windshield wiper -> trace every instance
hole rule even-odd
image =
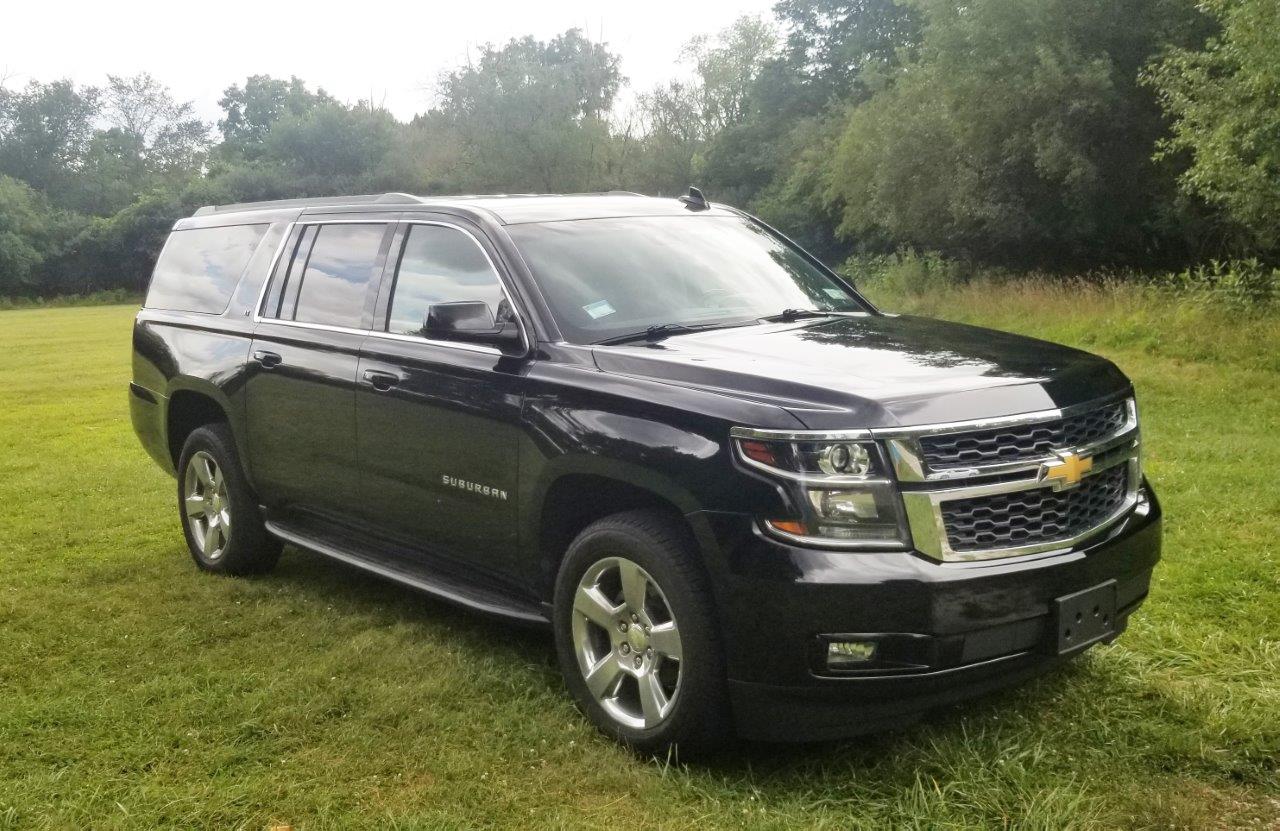
[[[609,338],[594,342],[600,345],[613,345],[642,340],[656,342],[672,335],[699,331],[701,327],[695,327],[677,323],[666,323],[658,325],[653,325],[642,331],[630,333]]]
[[[777,314],[759,318],[761,320],[767,322],[790,322],[802,319],[825,317],[833,316],[834,312],[815,310],[788,308]]]
[[[643,340],[651,342],[657,342],[673,335],[701,332],[717,329],[731,328],[747,325],[753,321],[749,319],[706,324],[690,325],[675,323],[667,323],[650,326],[646,330],[616,336],[593,342],[596,345],[614,345]]]
[[[616,345],[643,340],[651,342],[658,342],[673,335],[707,331],[713,329],[728,328],[749,325],[752,321],[777,322],[789,322],[802,319],[831,317],[839,313],[789,308],[777,314],[759,318],[719,323],[696,325],[689,325],[677,323],[667,323],[650,326],[644,330],[616,336],[593,342],[594,345]]]

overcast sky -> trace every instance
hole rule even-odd
[[[774,0],[634,0],[630,2],[467,0],[401,2],[291,2],[287,0],[216,0],[212,2],[60,2],[56,0],[9,0],[0,14],[0,75],[11,89],[32,79],[47,81],[68,77],[80,84],[101,84],[107,74],[130,75],[146,70],[170,87],[180,100],[193,100],[201,117],[211,122],[217,119],[220,91],[252,74],[296,75],[348,102],[371,98],[404,119],[428,108],[439,72],[464,62],[477,45],[530,34],[543,40],[576,26],[622,57],[622,70],[634,91],[646,89],[681,72],[676,63],[681,46],[693,35],[718,32],[741,14],[769,15]]]

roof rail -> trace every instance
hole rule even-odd
[[[421,204],[422,200],[410,194],[394,192],[389,193],[347,196],[337,196],[313,198],[300,198],[204,206],[195,211],[194,216],[202,216],[221,213],[258,210],[316,207],[335,207],[369,205],[404,205]]]
[[[517,194],[467,195],[422,197],[400,192],[376,194],[287,199],[204,206],[196,210],[193,215],[198,216],[247,211],[315,207],[342,207],[368,205],[422,205],[440,201],[486,199],[507,197],[570,196],[625,196],[644,197],[639,193],[622,190],[566,194]]]

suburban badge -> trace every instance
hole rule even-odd
[[[507,491],[494,487],[477,483],[451,476],[444,473],[441,478],[442,482],[445,486],[475,493],[484,496],[505,501],[509,498]]]

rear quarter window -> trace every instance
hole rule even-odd
[[[226,308],[243,272],[269,227],[266,223],[174,231],[170,235],[157,261],[145,303],[145,307],[214,314],[221,314]]]

